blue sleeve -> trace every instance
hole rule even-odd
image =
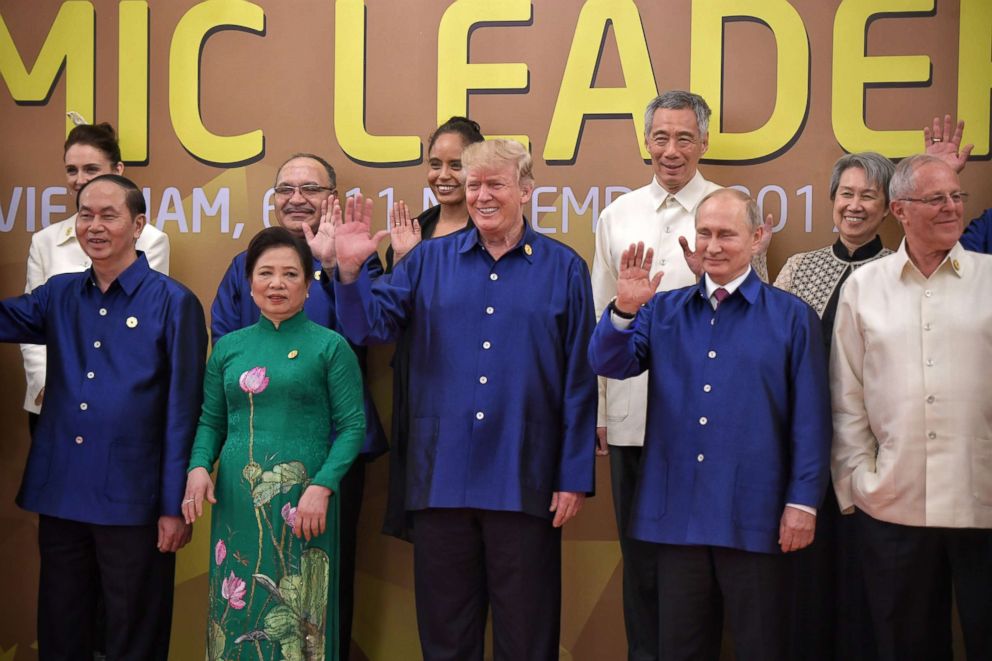
[[[173,308],[165,338],[169,373],[168,400],[166,404],[165,438],[162,451],[160,507],[162,515],[180,516],[187,471],[202,400],[204,365],[206,357],[207,337],[204,314],[200,303],[192,293],[184,292],[173,300]]]
[[[15,342],[25,344],[46,344],[46,314],[51,291],[51,284],[43,284],[30,293],[0,301],[0,342]]]
[[[219,339],[228,333],[238,330],[244,326],[240,317],[242,290],[248,282],[245,275],[239,266],[239,261],[236,257],[231,263],[224,275],[218,287],[217,293],[211,307],[211,344],[215,346]]]
[[[650,328],[655,298],[640,309],[631,326],[624,330],[616,329],[612,322],[610,308],[605,309],[601,318],[594,329],[588,351],[589,362],[597,375],[615,379],[623,379],[638,375],[648,369]]]
[[[363,345],[389,343],[397,340],[405,327],[411,311],[414,294],[414,285],[411,279],[419,266],[419,261],[408,259],[402,260],[390,277],[373,280],[372,271],[372,258],[364,264],[356,281],[350,284],[341,283],[335,270],[334,285],[336,312],[339,326],[347,339],[353,343]]]
[[[992,209],[986,209],[981,216],[971,221],[960,238],[960,242],[965,249],[986,254],[992,254]]]
[[[588,362],[587,351],[595,319],[590,276],[585,261],[575,258],[568,282],[569,288],[567,322],[565,341],[565,367],[563,397],[563,438],[557,478],[557,491],[574,492],[593,494],[595,477],[596,418],[597,412],[598,386],[596,378]]]
[[[789,403],[791,418],[789,430],[792,446],[790,479],[785,502],[819,508],[829,480],[829,465],[832,425],[829,384],[824,343],[821,336],[821,323],[812,308],[805,306],[805,311],[793,322]]]

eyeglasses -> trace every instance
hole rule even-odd
[[[674,139],[675,146],[680,150],[686,150],[696,144],[697,139],[686,136],[679,136]],[[659,135],[652,138],[652,142],[659,147],[665,149],[672,140],[669,136]]]
[[[308,198],[317,196],[326,191],[334,193],[336,189],[315,184],[306,184],[298,186],[284,184],[277,186],[273,189],[276,195],[283,197],[290,197],[298,190],[302,196]]]
[[[948,194],[937,194],[924,198],[899,198],[900,200],[905,201],[923,203],[935,208],[942,207],[948,199],[952,205],[962,205],[968,201],[969,194],[965,192],[956,192]]]

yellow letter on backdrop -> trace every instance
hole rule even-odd
[[[589,0],[583,7],[579,16],[543,154],[545,161],[573,162],[577,150],[582,122],[587,115],[622,117],[630,116],[633,122],[635,138],[634,142],[639,145],[644,159],[649,157],[643,142],[641,117],[648,102],[657,94],[657,90],[638,9],[631,0]],[[619,59],[626,86],[610,88],[592,87],[607,26],[611,23],[613,27],[619,55]]]
[[[466,115],[468,111],[468,94],[470,90],[482,90],[491,91],[512,89],[523,90],[528,86],[529,73],[526,63],[469,63],[469,36],[474,25],[485,24],[525,23],[531,19],[531,0],[455,0],[444,13],[438,27],[438,71],[437,118],[440,123],[455,115]],[[499,136],[519,141],[529,148],[529,138],[524,135]]]
[[[47,102],[59,76],[64,62],[66,74],[66,111],[75,111],[90,121],[94,121],[94,66],[95,16],[93,6],[88,2],[71,0],[63,3],[41,48],[30,74],[20,57],[6,23],[0,14],[0,75],[6,83],[14,101],[25,104],[43,104]],[[67,117],[65,125],[67,133],[74,126]]]
[[[988,155],[990,151],[990,89],[992,85],[992,62],[989,57],[992,52],[992,5],[986,0],[961,0],[960,15],[958,86],[958,117],[966,120],[966,142],[975,143],[974,155]]]
[[[148,158],[148,92],[149,60],[148,17],[149,13],[147,0],[123,0],[119,6],[118,97],[118,134],[123,160],[127,162],[146,162]]]
[[[871,83],[927,82],[930,75],[930,59],[926,56],[866,56],[867,22],[871,17],[886,13],[903,14],[910,12],[925,12],[933,9],[935,0],[844,0],[840,5],[835,16],[833,39],[832,102],[832,118],[834,134],[841,146],[848,152],[873,150],[892,158],[902,157],[919,152],[922,144],[922,130],[900,130],[882,131],[868,128],[865,123],[865,85]]]
[[[187,151],[200,160],[216,165],[233,165],[251,162],[262,154],[264,149],[264,136],[261,130],[233,136],[222,136],[213,133],[203,125],[199,107],[200,86],[199,71],[201,46],[209,34],[220,29],[244,28],[257,34],[264,33],[265,15],[261,7],[245,0],[206,0],[191,8],[179,21],[174,32],[169,54],[169,99],[170,113],[175,133]]]
[[[694,0],[692,7],[690,90],[703,96],[712,110],[707,158],[728,161],[745,161],[765,157],[783,148],[796,136],[805,118],[809,97],[809,44],[803,20],[787,0]],[[722,126],[723,29],[727,19],[755,20],[768,26],[775,38],[777,49],[776,67],[777,71],[775,107],[765,126],[746,133],[723,133]]]
[[[337,141],[344,152],[355,161],[369,165],[377,165],[416,162],[421,158],[421,143],[417,136],[377,136],[369,134],[365,127],[365,102],[366,94],[365,59],[366,37],[364,0],[337,0],[335,14],[334,91],[334,125]]]

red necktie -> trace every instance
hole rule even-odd
[[[729,292],[721,287],[716,289],[713,293],[713,295],[717,302],[717,307],[729,296]]]

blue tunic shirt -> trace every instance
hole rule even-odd
[[[0,302],[0,341],[48,345],[45,397],[17,501],[22,508],[58,518],[107,525],[141,525],[153,523],[162,515],[179,516],[190,451],[202,398],[202,385],[207,339],[203,310],[195,295],[176,281],[150,269],[143,253],[102,293],[90,271],[56,275],[29,294]]]
[[[404,329],[411,335],[409,407],[410,413],[406,509],[466,507],[523,512],[550,519],[549,506],[553,491],[593,492],[597,383],[585,356],[594,318],[588,266],[573,250],[533,231],[528,224],[520,242],[496,262],[482,246],[475,228],[421,243],[396,266],[392,275],[373,281],[366,265],[355,283],[345,285],[335,278],[338,314],[345,335],[354,342],[366,344],[394,341]]]
[[[233,259],[220,284],[211,309],[211,340],[213,344],[226,334],[255,324],[260,319],[260,311],[250,295],[250,285],[245,273],[246,252],[242,252]],[[309,295],[303,308],[308,318],[319,325],[340,332],[334,304],[334,289],[328,277],[322,272],[320,262],[315,260],[313,265],[315,278],[309,289]],[[367,427],[361,453],[371,458],[377,457],[388,449],[385,434],[369,391],[363,380],[364,400]],[[377,258],[372,268],[375,276],[383,272]],[[364,350],[358,349],[357,353],[364,372]]]
[[[960,243],[968,250],[988,254],[992,254],[992,209],[986,209],[981,216],[972,220],[966,228],[960,239]]]
[[[715,311],[706,296],[704,283],[655,295],[626,330],[615,329],[608,310],[595,329],[589,351],[592,367],[602,376],[621,379],[649,370],[649,390],[644,452],[629,528],[632,537],[646,541],[673,544],[721,546],[761,552],[778,552],[778,527],[785,503],[819,507],[827,483],[832,429],[828,381],[819,321],[814,311],[797,297],[760,282],[754,271]]]

